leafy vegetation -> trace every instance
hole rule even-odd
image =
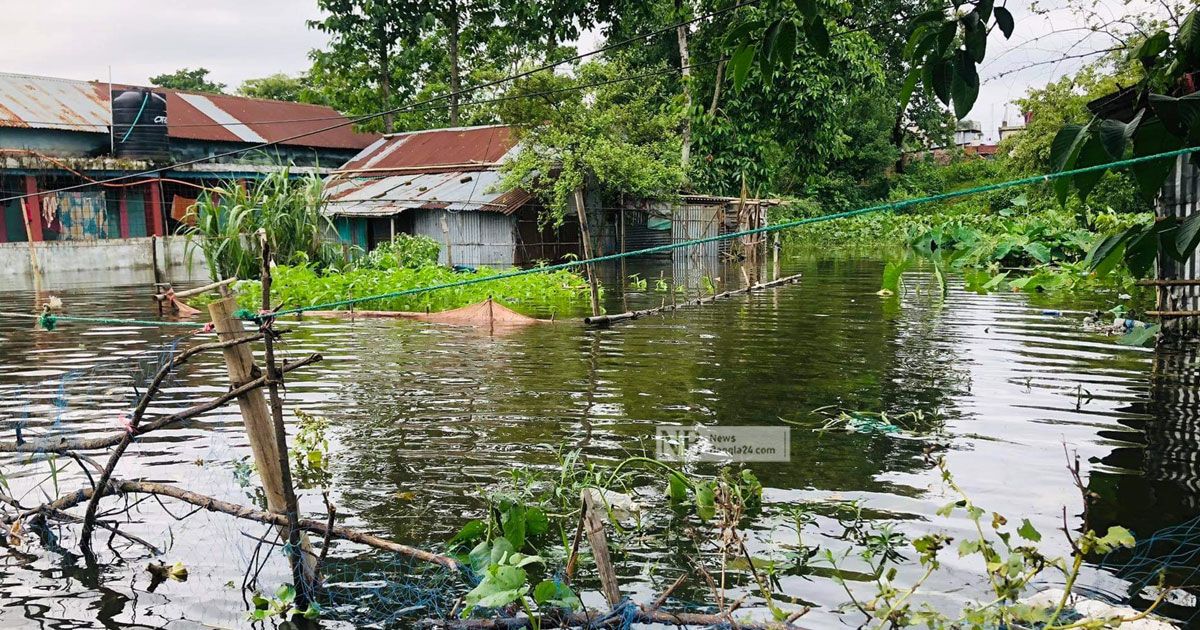
[[[436,264],[437,242],[419,237],[401,236],[392,244],[340,269],[322,268],[313,264],[280,265],[273,271],[272,302],[286,304],[288,308],[312,306],[372,295],[394,293],[416,288],[486,277],[500,273],[487,267],[464,273]],[[358,307],[373,310],[421,312],[443,311],[483,301],[490,297],[512,308],[534,314],[567,314],[575,312],[588,304],[588,284],[580,275],[560,270],[407,295],[373,300]],[[239,305],[257,311],[261,301],[261,290],[257,281],[238,282],[236,289]]]
[[[227,85],[208,80],[209,69],[198,67],[194,69],[183,68],[170,73],[166,73],[150,77],[150,82],[154,85],[166,88],[192,92],[222,93]]]
[[[235,180],[204,192],[191,209],[179,230],[187,238],[189,249],[198,248],[203,252],[213,281],[228,278],[258,278],[261,268],[261,252],[257,233],[265,232],[275,260],[280,264],[291,265],[312,263],[324,267],[337,267],[345,261],[345,254],[340,246],[327,240],[327,234],[334,229],[329,219],[322,214],[324,189],[322,180],[316,175],[293,177],[286,167],[245,185]]]
[[[1078,627],[1065,597],[1050,606],[1025,604],[1023,600],[1040,582],[1064,581],[1069,589],[1078,579],[1085,558],[1135,544],[1131,533],[1118,525],[1098,534],[1085,521],[1079,533],[1066,535],[1072,553],[1062,558],[1042,552],[1043,534],[1027,519],[1013,520],[983,508],[960,488],[943,460],[931,460],[952,499],[936,511],[939,518],[965,517],[970,532],[953,539],[941,531],[911,539],[888,520],[877,520],[861,503],[764,505],[761,484],[751,470],[725,468],[711,476],[689,474],[649,458],[633,457],[609,466],[583,462],[578,452],[564,453],[557,469],[515,469],[484,492],[483,518],[468,522],[448,544],[482,579],[464,598],[463,618],[485,609],[525,612],[536,629],[544,616],[560,610],[577,611],[582,607],[575,590],[563,579],[578,551],[571,542],[584,505],[579,497],[590,493],[606,511],[607,529],[617,557],[637,559],[651,547],[681,536],[694,551],[695,580],[709,579],[711,606],[725,598],[727,585],[742,585],[761,598],[778,622],[790,616],[777,601],[780,575],[829,575],[846,593],[845,614],[861,614],[861,624],[883,627]],[[928,579],[941,569],[946,554],[979,559],[978,572],[991,592],[990,596],[952,613],[915,601]],[[797,544],[769,544],[769,557],[750,556],[747,546],[755,536],[774,536],[763,521],[780,517],[792,522]],[[831,511],[841,535],[833,539],[850,543],[827,547],[812,544],[816,516]],[[906,584],[901,583],[899,567],[916,564],[921,570]],[[849,581],[867,583],[875,591],[868,598]],[[704,566],[721,567],[720,579],[708,574]],[[1069,470],[1083,492],[1076,463]],[[1113,627],[1134,619],[1109,619],[1104,621]],[[876,417],[869,414],[842,414],[841,418]],[[1157,602],[1138,618],[1154,610]]]

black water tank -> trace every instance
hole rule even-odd
[[[164,161],[170,159],[167,120],[167,102],[165,96],[146,89],[133,89],[131,90],[114,90],[112,100],[113,126],[113,139],[116,157],[146,160]]]

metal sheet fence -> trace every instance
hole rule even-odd
[[[1182,220],[1200,210],[1200,181],[1190,155],[1185,154],[1176,158],[1176,165],[1162,191],[1156,212],[1159,218],[1172,217]],[[1157,311],[1200,311],[1200,286],[1167,286],[1157,288]],[[1200,253],[1195,253],[1187,260],[1181,263],[1160,251],[1157,262],[1158,268],[1157,277],[1161,280],[1200,280]],[[1164,319],[1163,329],[1174,334],[1193,337],[1200,333],[1200,325],[1195,318]]]
[[[439,264],[500,267],[511,267],[516,259],[516,217],[489,212],[451,212],[440,210],[411,210],[414,214],[414,233],[431,237],[442,245],[439,257]]]

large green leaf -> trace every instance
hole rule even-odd
[[[817,16],[808,20],[806,24],[806,33],[809,43],[817,53],[823,56],[829,54],[831,44],[830,35],[823,18],[819,16]]]
[[[800,13],[804,18],[809,19],[816,17],[818,14],[818,9],[816,0],[796,0],[796,5]]]
[[[960,119],[966,118],[978,97],[980,82],[975,62],[966,51],[956,51],[951,86],[954,114]]]
[[[939,101],[946,105],[950,105],[951,89],[951,83],[953,72],[951,62],[931,55],[926,62],[924,74],[925,83],[933,92]]]
[[[534,590],[534,599],[540,605],[548,606],[570,610],[577,610],[582,609],[582,604],[577,595],[566,585],[558,581],[544,580],[537,585]]]
[[[1192,142],[1200,140],[1200,92],[1177,98],[1160,94],[1149,94],[1150,104],[1154,111],[1162,121],[1168,132],[1182,139]]]
[[[1200,60],[1200,9],[1195,9],[1182,22],[1176,36],[1176,40],[1179,51],[1186,61],[1193,62]]]
[[[731,69],[731,73],[735,89],[740,89],[745,82],[748,75],[749,69],[753,61],[754,55],[756,48],[748,44],[743,44],[734,54],[731,59],[729,64]]]
[[[908,105],[911,100],[912,95],[921,76],[921,68],[914,66],[907,74],[905,81],[902,85],[899,97],[899,111],[903,112],[907,109]]]
[[[1101,121],[1098,128],[1098,135],[1101,143],[1110,157],[1114,160],[1118,160],[1124,157],[1125,151],[1129,141],[1136,131],[1145,112],[1143,108],[1128,124],[1114,119],[1106,119]]]
[[[725,37],[723,43],[724,48],[729,49],[733,49],[748,43],[747,40],[751,32],[761,29],[763,27],[763,23],[759,21],[751,21],[739,25],[730,30]]]
[[[502,515],[501,522],[504,536],[512,545],[515,550],[519,550],[524,547],[526,535],[526,516],[524,507],[517,504],[512,504]]]
[[[946,57],[953,43],[958,30],[958,22],[954,20],[950,20],[942,24],[938,35],[937,46],[937,53],[939,57]]]
[[[1015,24],[1014,18],[1007,8],[1001,6],[994,9],[996,23],[1006,39],[1010,38],[1014,30]]]
[[[913,31],[906,44],[903,54],[904,59],[909,60],[922,58],[928,52],[930,47],[936,41],[937,33],[936,29],[930,26],[923,26]]]
[[[768,26],[764,34],[763,43],[759,50],[760,71],[763,77],[764,83],[769,85],[771,77],[773,76],[775,55],[774,53],[777,37],[784,19],[780,19],[773,22]]]
[[[972,12],[962,19],[965,33],[964,40],[964,44],[966,49],[972,60],[976,63],[981,63],[985,59],[987,39],[987,30],[976,12]]]
[[[1125,248],[1125,262],[1130,271],[1135,277],[1142,278],[1147,277],[1153,267],[1158,251],[1159,242],[1155,225],[1145,226],[1137,235],[1132,235]]]
[[[1179,225],[1174,236],[1175,253],[1178,260],[1187,260],[1195,250],[1200,241],[1200,213],[1196,213],[1184,219]]]
[[[981,24],[985,25],[991,17],[993,9],[994,0],[979,0],[975,10],[978,14]]]
[[[787,19],[781,23],[773,43],[772,54],[776,65],[785,71],[791,68],[796,50],[797,36],[797,28],[793,20]]]
[[[1055,173],[1073,169],[1081,147],[1085,142],[1088,135],[1086,127],[1075,124],[1067,124],[1060,129],[1052,141],[1050,155],[1051,165]],[[1053,186],[1060,203],[1065,205],[1070,188],[1070,181],[1065,177],[1054,179]]]
[[[1045,244],[1037,241],[1028,243],[1023,246],[1024,251],[1040,263],[1049,263],[1052,257],[1050,248]]]
[[[1103,275],[1114,266],[1115,261],[1119,260],[1123,253],[1122,245],[1130,237],[1130,231],[1126,230],[1098,240],[1086,256],[1085,262],[1090,270],[1094,271],[1099,275]],[[1104,272],[1099,272],[1102,267],[1106,268]]]
[[[1183,141],[1167,132],[1162,122],[1156,118],[1149,118],[1142,121],[1133,135],[1133,156],[1141,157],[1173,151],[1183,147]],[[1141,192],[1146,199],[1152,199],[1156,197],[1176,162],[1176,159],[1162,158],[1132,165],[1131,170]]]
[[[1168,48],[1170,43],[1169,34],[1165,31],[1160,30],[1142,42],[1142,43],[1134,52],[1132,57],[1139,60],[1147,67],[1152,67],[1157,57]]]
[[[1079,169],[1100,166],[1110,162],[1110,157],[1098,135],[1092,135],[1081,147],[1075,167]],[[1072,178],[1081,200],[1085,200],[1090,193],[1103,177],[1108,169],[1099,169],[1077,174]]]

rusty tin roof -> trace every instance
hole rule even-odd
[[[155,87],[153,91],[167,95],[169,137],[181,139],[249,143],[278,142],[285,145],[337,149],[361,149],[371,144],[379,136],[354,132],[349,125],[292,140],[285,140],[290,137],[319,130],[349,120],[333,109],[325,106],[257,99],[229,95],[192,93]],[[0,73],[0,127],[17,127],[105,133],[111,120],[108,83],[6,73]],[[111,89],[129,89],[134,86],[113,84]]]
[[[511,214],[530,200],[532,195],[520,189],[507,191],[497,189],[501,180],[500,163],[518,150],[512,129],[506,125],[432,130],[390,135],[376,141],[353,158],[327,181],[328,214],[335,216],[379,217],[393,215],[408,209],[444,209],[452,211],[488,211]]]

